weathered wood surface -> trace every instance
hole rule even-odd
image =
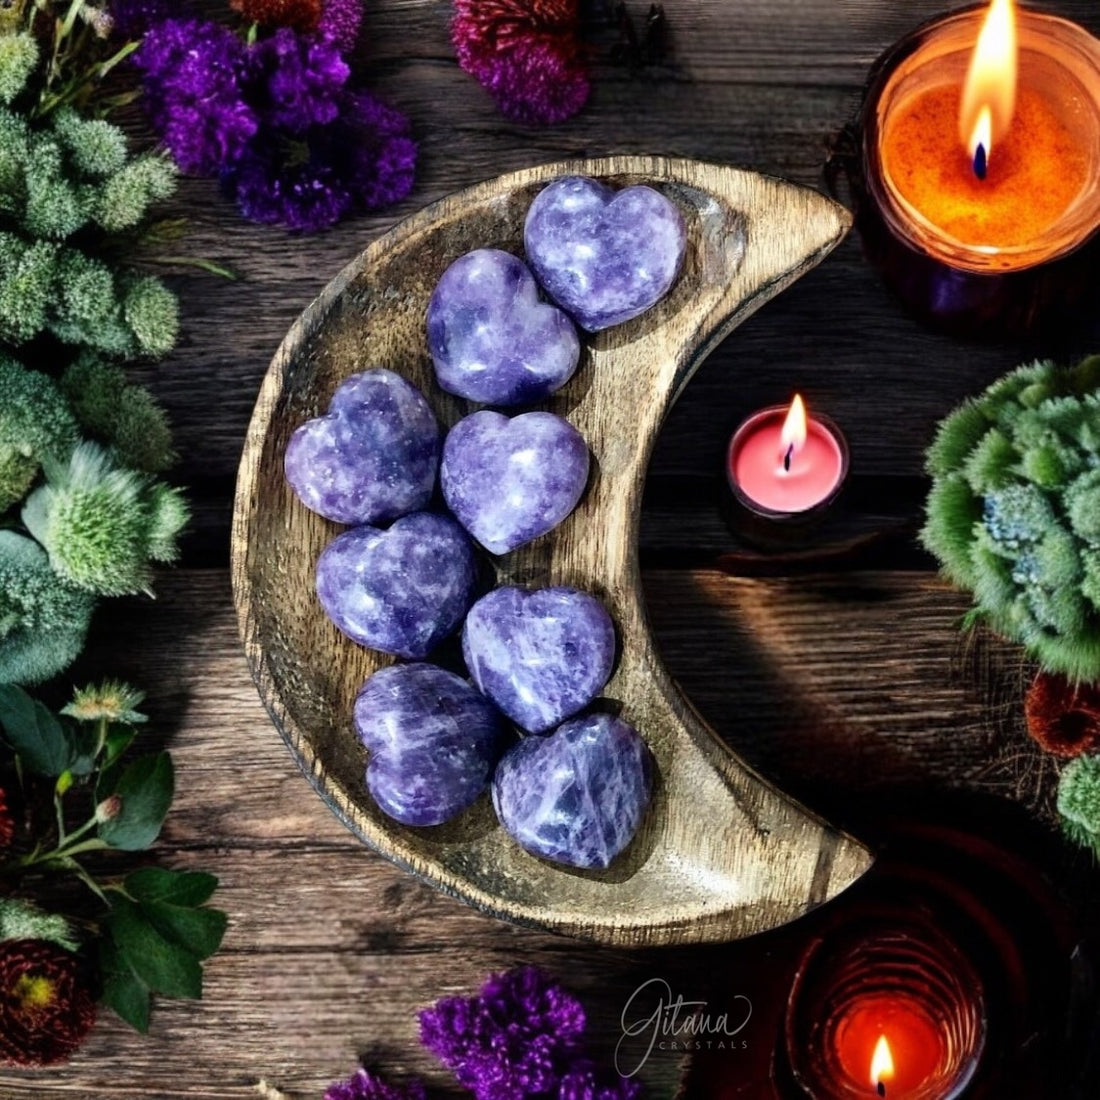
[[[93,658],[102,670],[128,676],[149,689],[156,720],[178,756],[180,796],[162,847],[165,860],[217,870],[233,921],[225,952],[212,962],[206,1002],[162,1004],[149,1039],[139,1039],[107,1016],[73,1066],[35,1075],[0,1070],[2,1099],[247,1098],[260,1075],[306,1098],[366,1053],[391,1070],[429,1068],[415,1046],[413,1011],[443,993],[471,989],[487,970],[533,960],[548,966],[585,994],[604,1044],[613,1041],[623,1000],[641,980],[664,973],[690,995],[726,958],[715,949],[600,950],[502,925],[422,885],[363,848],[314,797],[261,709],[236,638],[226,566],[233,478],[260,379],[291,322],[339,269],[381,233],[426,203],[493,175],[565,157],[657,152],[741,165],[818,187],[829,138],[853,115],[869,64],[891,41],[940,9],[942,0],[665,0],[673,37],[670,62],[633,76],[605,59],[613,32],[590,27],[597,50],[592,101],[581,116],[553,130],[530,130],[503,122],[483,92],[457,69],[448,42],[446,0],[371,0],[357,58],[367,84],[411,113],[421,144],[421,171],[414,195],[398,207],[308,239],[242,223],[207,181],[186,181],[172,212],[191,218],[186,251],[233,266],[245,277],[234,285],[185,271],[172,280],[184,299],[184,344],[168,362],[142,373],[169,406],[185,458],[178,473],[198,507],[187,562],[221,568],[165,581],[157,605],[134,605],[99,622]],[[849,239],[829,260],[743,325],[704,364],[669,417],[654,453],[642,520],[642,557],[663,567],[644,574],[649,611],[666,665],[702,714],[754,766],[817,811],[856,829],[890,808],[904,787],[933,799],[951,788],[1041,806],[1050,795],[1051,765],[1029,747],[1017,725],[1021,670],[1014,651],[983,642],[967,646],[953,629],[965,602],[924,575],[853,573],[847,562],[812,583],[802,577],[741,579],[684,569],[731,549],[715,505],[714,480],[728,434],[746,411],[784,399],[795,386],[842,424],[853,447],[853,481],[866,482],[888,514],[914,521],[923,491],[919,459],[931,425],[956,400],[1042,348],[964,346],[925,332],[904,317]],[[925,563],[903,536],[863,556],[885,570]],[[1100,31],[1096,0],[1046,0],[1034,4]],[[651,1097],[671,1097],[675,1066],[668,1058],[647,1068]],[[644,18],[648,0],[626,0],[637,21]]]

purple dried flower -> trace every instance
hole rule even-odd
[[[361,1068],[346,1081],[331,1084],[324,1093],[324,1100],[426,1100],[425,1088],[420,1082],[412,1081],[403,1087],[391,1085],[372,1075],[365,1069]]]
[[[557,1095],[557,1100],[638,1100],[642,1092],[642,1086],[635,1081],[611,1074],[601,1073],[589,1059],[579,1059],[562,1077]]]
[[[228,30],[210,21],[168,19],[151,27],[133,60],[143,72],[147,109],[153,123],[181,170],[195,174],[216,174],[223,165],[236,159],[258,128],[256,114],[243,97],[242,82],[245,54],[244,44]]]
[[[344,53],[352,52],[356,44],[363,16],[363,0],[324,0],[320,20],[317,27],[318,33],[328,38]]]
[[[571,52],[551,36],[533,36],[517,42],[511,49],[502,50],[484,65],[479,80],[493,97],[503,114],[511,120],[527,124],[551,124],[563,121],[578,112],[587,100],[590,89],[588,77]]]
[[[111,0],[108,8],[113,34],[124,38],[135,39],[143,36],[152,24],[168,17],[169,10],[166,0]]]
[[[340,114],[340,95],[351,71],[337,48],[331,41],[299,34],[287,27],[280,27],[273,35],[257,42],[248,53],[250,98],[262,113],[263,124],[299,134],[315,125],[333,122]]]
[[[473,1092],[477,1100],[515,1100],[554,1093],[559,1084],[563,1068],[576,1056],[586,1023],[582,1005],[540,969],[529,967],[490,977],[477,997],[443,999],[420,1015],[422,1043],[453,1071],[459,1083]]]
[[[371,210],[400,201],[411,191],[415,176],[417,145],[410,135],[410,124],[407,116],[368,93],[361,92],[347,94],[341,124],[341,140],[350,154],[347,177],[353,193],[364,209]]]

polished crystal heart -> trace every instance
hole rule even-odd
[[[581,350],[575,327],[565,312],[539,298],[537,283],[525,264],[513,254],[494,249],[481,249],[462,256],[445,271],[433,293],[427,311],[428,346],[442,389],[484,404],[515,405],[539,401],[560,388],[574,374]]]
[[[284,470],[290,486],[308,508],[338,523],[355,524],[384,522],[425,507],[432,494],[440,450],[440,428],[420,390],[395,373],[381,368],[349,376],[336,390],[326,414],[301,424],[290,437],[284,456]]]
[[[527,736],[504,755],[493,778],[493,802],[503,827],[525,850],[544,858],[582,868],[606,868],[623,851],[637,832],[650,798],[653,767],[649,750],[634,728],[618,717],[602,713],[578,717],[563,724],[550,736]]]
[[[509,734],[507,724],[488,700],[460,677],[430,664],[418,663],[384,667],[367,680],[356,698],[353,723],[370,756],[365,778],[369,791],[385,814],[409,826],[437,825],[452,818],[474,802],[487,786]]]
[[[386,531],[365,525],[345,532],[332,541],[319,557],[316,574],[317,594],[325,611],[338,628],[358,643],[387,653],[413,659],[422,658],[458,626],[471,602],[476,576],[475,553],[467,535],[451,517],[422,512],[398,519]]]
[[[450,431],[444,443],[440,472],[442,491],[449,509],[479,543],[494,554],[504,554],[552,530],[573,511],[585,488],[589,467],[589,451],[580,433],[561,417],[547,412],[529,412],[512,418],[484,409],[459,421]]]
[[[665,296],[679,273],[686,247],[686,228],[677,206],[655,189],[639,185],[616,191],[584,177],[565,177],[552,182],[537,195],[528,212],[523,233],[527,259],[543,289],[587,331],[598,331],[638,316]]]
[[[602,603],[591,595],[569,587],[551,587],[527,591],[506,585],[487,594],[471,607],[462,633],[462,646],[468,670],[477,686],[523,729],[533,732],[549,730],[590,703],[608,682],[614,663],[616,643],[613,623]]]

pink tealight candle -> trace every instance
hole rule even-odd
[[[836,497],[847,473],[848,453],[841,433],[827,418],[807,415],[802,399],[796,395],[789,409],[779,406],[764,409],[749,417],[739,428],[730,441],[727,464],[729,482],[736,497],[754,513],[779,519],[797,517],[823,507]]]

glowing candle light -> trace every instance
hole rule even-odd
[[[880,1096],[886,1096],[886,1085],[894,1077],[894,1063],[890,1047],[885,1034],[879,1036],[871,1061],[870,1073],[871,1083]]]

